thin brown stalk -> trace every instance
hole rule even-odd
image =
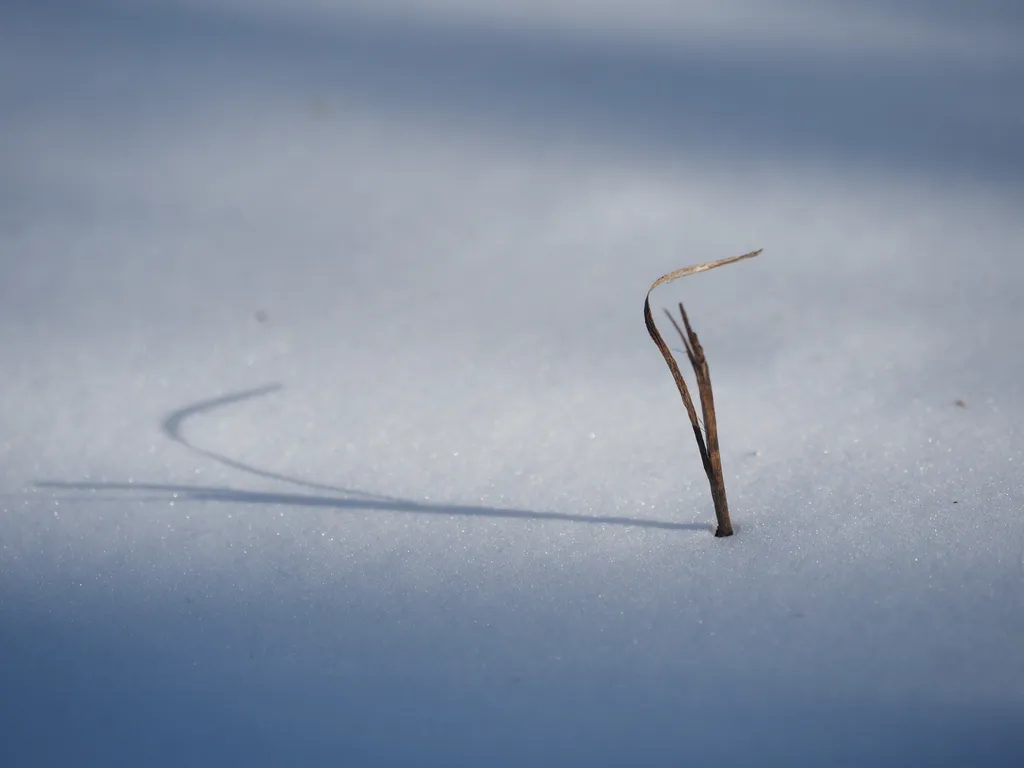
[[[696,376],[704,426],[703,433],[691,395],[677,363],[654,323],[650,308],[649,297],[654,288],[682,277],[757,256],[761,249],[746,254],[679,269],[662,276],[652,284],[645,299],[644,318],[648,332],[667,363],[682,399],[692,426],[704,468],[710,484],[717,521],[715,537],[725,537],[733,534],[725,489],[712,388],[708,366],[703,349],[681,302],[679,308],[683,328],[670,313],[666,313],[683,342],[687,357]]]

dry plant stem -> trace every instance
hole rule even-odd
[[[697,380],[706,437],[706,450],[701,452],[705,470],[709,481],[717,520],[716,537],[732,536],[733,531],[729,514],[720,454],[713,394],[708,365],[701,345],[696,334],[692,328],[681,301],[678,307],[685,327],[685,334],[670,314],[666,312],[683,341]]]
[[[680,269],[665,275],[654,282],[648,292],[644,307],[645,324],[651,337],[667,363],[682,399],[692,426],[704,468],[710,484],[717,520],[716,537],[727,537],[733,534],[729,513],[722,468],[713,395],[708,366],[703,349],[682,304],[678,307],[684,328],[680,327],[670,313],[666,313],[682,339],[689,361],[696,375],[704,425],[707,437],[706,444],[690,393],[678,365],[664,341],[654,322],[650,309],[649,298],[651,291],[660,285],[685,276],[756,256],[762,251],[758,250],[743,255]]]

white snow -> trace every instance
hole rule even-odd
[[[1024,755],[1024,258],[1024,101],[1023,17],[1007,3],[842,3],[638,2],[465,3],[460,0],[17,2],[0,7],[0,765],[1020,765]],[[657,289],[657,307],[684,300],[711,362],[735,538],[714,539],[711,497],[680,399],[640,317],[645,290],[664,271],[763,247],[763,256]]]

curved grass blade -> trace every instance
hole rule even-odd
[[[728,508],[721,462],[713,395],[707,362],[701,345],[681,302],[679,308],[682,324],[682,328],[670,313],[666,313],[682,339],[687,356],[696,376],[707,440],[702,430],[690,392],[677,363],[655,324],[651,313],[649,300],[651,292],[659,286],[683,277],[754,257],[761,253],[759,249],[742,255],[682,268],[666,274],[657,279],[648,290],[644,305],[644,320],[649,334],[663,356],[676,384],[690,420],[706,474],[710,483],[717,521],[716,537],[725,537],[733,534]]]

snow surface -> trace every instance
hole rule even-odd
[[[1024,16],[1010,3],[894,2],[529,2],[253,0],[21,1],[0,5],[0,765],[1024,765],[1024,216]],[[663,271],[763,247],[762,257],[658,289],[655,304],[685,300],[710,360],[736,537],[713,539],[711,498],[678,394],[640,319],[644,291]]]

